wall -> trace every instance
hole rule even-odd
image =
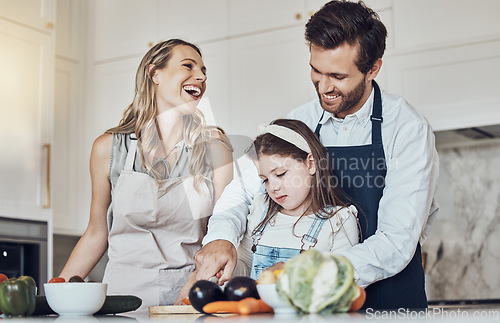
[[[500,198],[500,144],[498,140],[477,141],[466,144],[438,146],[438,151],[440,158],[440,176],[436,198],[441,208],[430,236],[423,246],[423,251],[427,253],[426,275],[430,277],[431,299],[437,300],[446,299],[475,299],[500,298],[500,277],[498,270],[500,262]]]

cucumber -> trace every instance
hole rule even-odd
[[[93,315],[115,314],[120,313],[126,312],[133,311],[140,307],[142,303],[141,298],[131,295],[107,295],[104,303],[100,310]],[[56,314],[49,306],[45,296],[36,295],[36,305],[34,313],[31,315],[47,315]]]
[[[126,312],[133,311],[140,307],[142,303],[142,299],[136,296],[130,295],[108,295],[103,305],[99,311],[94,314],[95,315],[114,314]]]
[[[34,313],[31,315],[47,315],[56,314],[49,306],[46,299],[46,296],[42,296],[38,295],[36,297],[36,304]]]

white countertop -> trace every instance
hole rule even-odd
[[[266,322],[270,321],[277,322],[292,322],[290,321],[305,323],[309,322],[314,323],[330,322],[334,321],[338,322],[342,322],[380,319],[392,321],[401,321],[430,320],[438,322],[455,322],[459,321],[468,322],[500,322],[500,306],[469,306],[467,307],[433,307],[423,311],[396,310],[392,311],[371,311],[369,310],[365,313],[344,313],[325,316],[311,315],[296,316],[292,315],[281,315],[264,314],[244,316],[234,315],[220,315],[220,316],[196,314],[185,315],[175,314],[150,316],[147,312],[139,313],[132,312],[119,315],[89,316],[80,317],[58,316],[39,316],[12,318],[12,323],[31,322],[41,321],[45,322],[70,323],[101,322],[109,323],[134,322],[223,322]],[[0,316],[0,320],[5,317]]]

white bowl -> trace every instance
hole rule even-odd
[[[44,284],[44,288],[48,304],[50,308],[60,315],[68,315],[77,316],[92,315],[100,309],[104,303],[107,291],[107,284],[103,283],[87,282],[69,282],[65,283],[48,283]]]
[[[257,284],[257,288],[259,295],[264,302],[268,305],[273,308],[275,314],[296,314],[295,310],[289,305],[282,300],[280,298],[276,290],[276,284]]]

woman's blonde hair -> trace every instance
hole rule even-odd
[[[137,70],[135,84],[135,92],[133,101],[126,109],[118,126],[107,130],[106,133],[121,133],[126,134],[135,133],[137,137],[139,146],[142,152],[142,167],[158,181],[165,175],[154,169],[157,153],[163,149],[159,136],[159,131],[156,119],[158,111],[155,88],[152,78],[156,70],[160,70],[166,67],[175,47],[182,45],[191,47],[202,56],[201,51],[196,45],[179,39],[171,39],[159,43],[152,47],[144,56]],[[205,143],[212,138],[211,133],[215,127],[207,127],[202,112],[197,109],[194,113],[183,117],[184,127],[183,137],[186,145],[191,151],[189,170],[195,177],[195,188],[204,178],[209,166],[205,160],[207,149]]]

